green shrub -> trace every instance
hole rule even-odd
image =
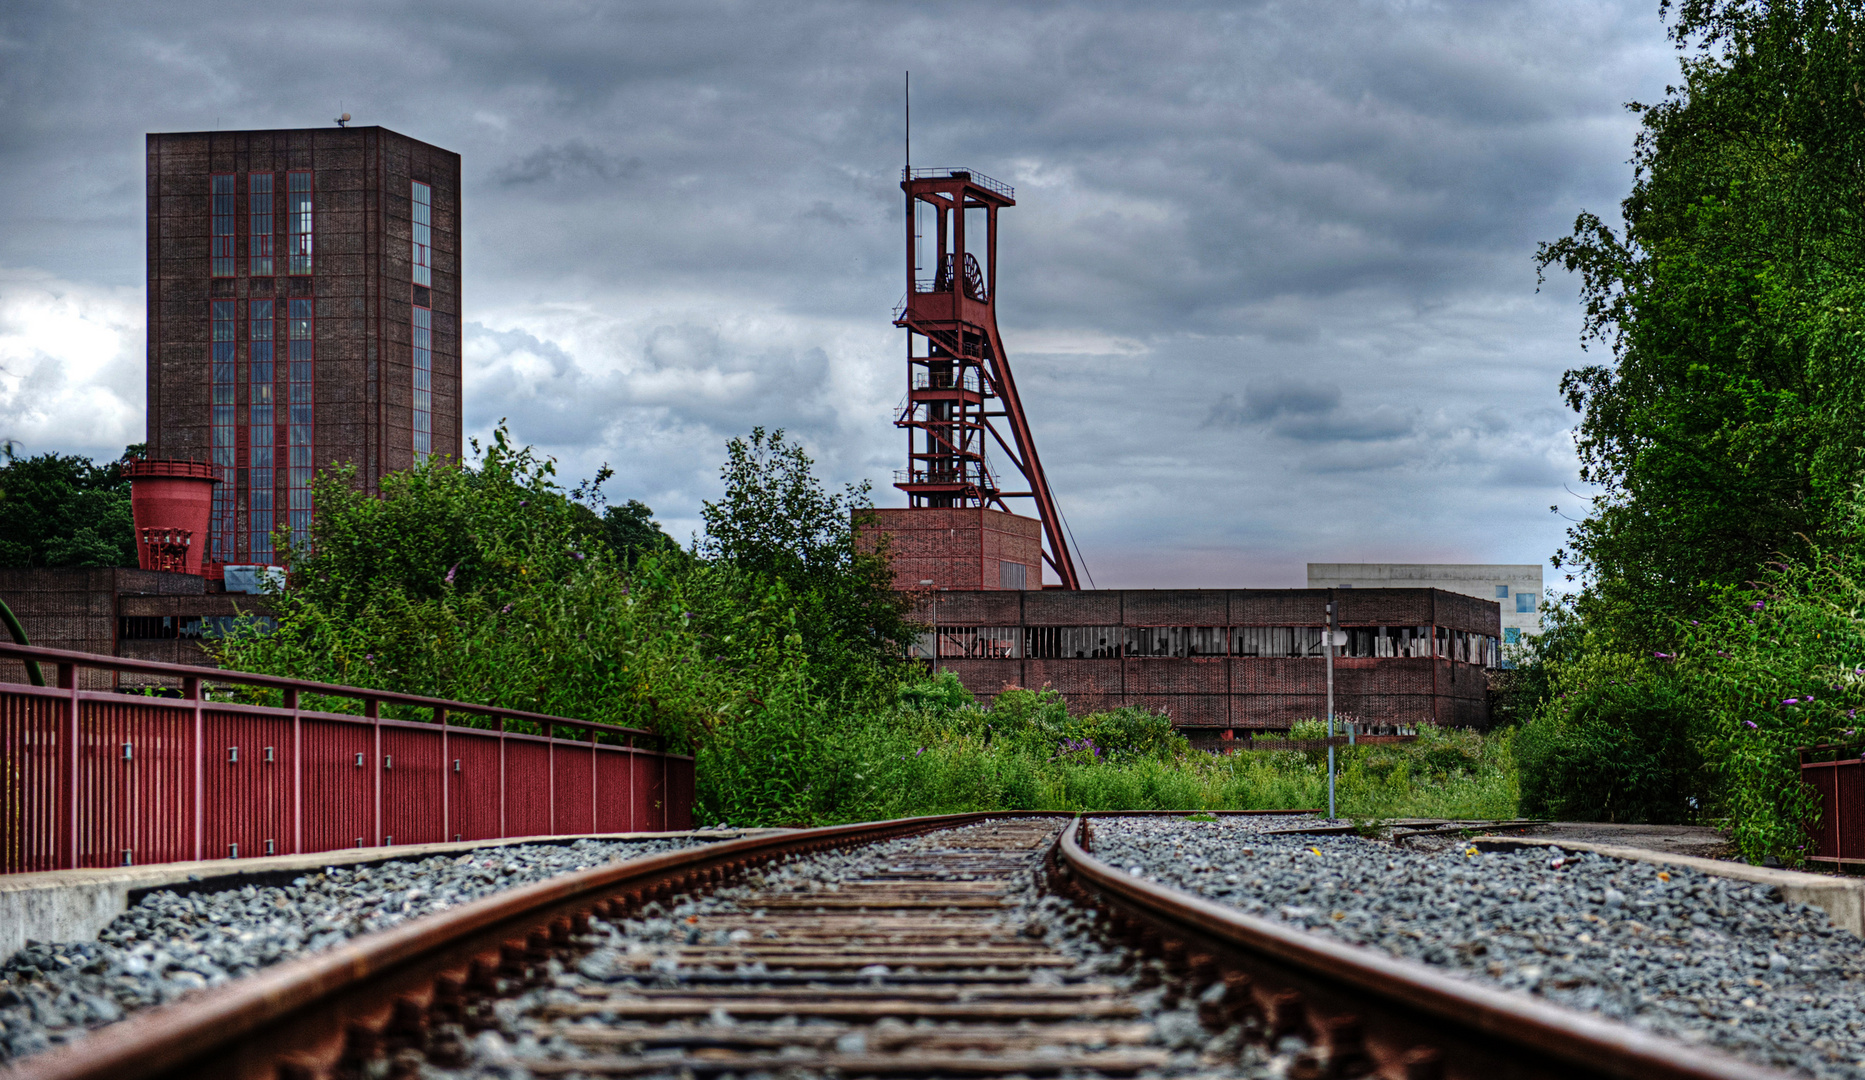
[[[1522,786],[1522,813],[1533,816],[1632,823],[1682,823],[1696,820],[1710,794],[1707,776],[1690,721],[1694,709],[1672,678],[1645,673],[1629,678],[1601,679],[1576,688],[1552,702],[1522,729],[1515,745]]]

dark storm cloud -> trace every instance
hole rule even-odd
[[[1574,469],[1554,384],[1578,358],[1570,285],[1535,294],[1533,245],[1560,235],[1580,207],[1608,213],[1625,190],[1632,123],[1619,104],[1657,96],[1675,67],[1652,1],[1086,4],[803,2],[776,6],[673,0],[664,3],[384,5],[7,4],[0,17],[0,366],[34,371],[36,391],[0,376],[0,422],[76,449],[115,453],[125,432],[76,423],[87,393],[135,409],[125,288],[142,282],[143,131],[320,125],[341,110],[463,153],[468,427],[482,432],[501,417],[584,476],[606,459],[619,470],[611,495],[643,494],[683,532],[714,488],[723,440],[758,423],[791,428],[836,479],[885,478],[899,465],[902,351],[888,311],[902,291],[900,72],[914,68],[914,162],[969,165],[1017,186],[1018,205],[1003,215],[1000,320],[1051,479],[1101,584],[1292,584],[1307,558],[1541,560],[1560,540],[1544,509]]]

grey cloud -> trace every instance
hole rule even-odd
[[[914,162],[970,165],[1018,186],[1018,204],[1002,216],[999,317],[1051,481],[1084,547],[1116,569],[1100,583],[1148,585],[1147,565],[1182,583],[1200,564],[1241,583],[1288,584],[1317,544],[1367,558],[1425,550],[1407,530],[1454,538],[1472,558],[1541,559],[1561,541],[1546,511],[1565,475],[1557,378],[1581,358],[1570,285],[1534,292],[1533,244],[1561,235],[1581,207],[1610,213],[1628,184],[1626,100],[1657,98],[1676,67],[1652,0],[1314,4],[958,1],[935,10],[831,0],[748,7],[723,0],[633,0],[613,5],[465,3],[431,11],[342,0],[314,8],[236,4],[213,17],[177,0],[101,0],[86,7],[22,0],[0,11],[0,271],[23,267],[89,286],[140,287],[143,261],[143,131],[319,125],[342,109],[463,154],[469,429],[503,416],[585,474],[606,458],[656,510],[689,517],[714,489],[723,439],[758,422],[799,432],[835,481],[886,477],[901,449],[888,418],[903,389],[900,340],[888,313],[901,291],[900,70],[914,69]],[[1016,351],[1017,340],[1134,342],[1115,356]],[[1305,523],[1306,500],[1325,497],[1354,523],[1322,535]]]
[[[558,145],[541,147],[494,170],[491,175],[494,182],[507,187],[533,184],[579,175],[610,181],[631,177],[642,169],[642,161],[638,158],[624,159],[578,139],[571,139]]]

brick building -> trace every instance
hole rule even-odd
[[[148,456],[211,462],[217,472],[208,558],[214,564],[275,562],[272,532],[282,527],[301,539],[310,525],[312,475],[333,463],[352,463],[366,489],[431,453],[457,456],[461,450],[460,365],[460,156],[378,127],[150,134],[147,138]]]
[[[132,659],[211,666],[212,662],[202,645],[209,637],[232,630],[234,622],[244,615],[270,620],[262,597],[210,590],[208,580],[197,574],[128,568],[0,569],[0,596],[19,619],[33,645]],[[90,670],[83,672],[87,689],[107,689],[115,685],[111,672]],[[23,664],[0,659],[0,682],[25,682]]]
[[[1355,589],[1285,590],[1060,590],[937,592],[924,595],[913,617],[933,628],[916,643],[915,654],[954,674],[985,703],[1009,686],[1053,687],[1067,698],[1072,711],[1087,712],[1125,705],[1163,711],[1197,741],[1219,737],[1224,730],[1285,730],[1296,720],[1326,716],[1326,657],[1321,643],[1328,602],[1335,602],[1347,641],[1335,658],[1336,713],[1374,727],[1431,721],[1443,725],[1488,726],[1487,669],[1497,664],[1500,617],[1497,603],[1435,589]]]
[[[864,535],[885,534],[896,588],[906,590],[922,589],[999,590],[1041,589],[1043,560],[1041,521],[980,506],[866,510],[858,513]]]

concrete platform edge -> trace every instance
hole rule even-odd
[[[327,867],[369,865],[524,844],[566,844],[581,840],[647,840],[697,837],[715,841],[780,830],[760,829],[549,835],[457,842],[346,849],[284,856],[165,863],[115,868],[95,868],[0,875],[0,961],[9,958],[29,941],[53,943],[91,940],[147,891],[182,886],[182,891],[215,891],[252,884],[271,884]]]
[[[1841,878],[1796,871],[1753,866],[1749,864],[1607,844],[1539,838],[1480,836],[1470,842],[1482,851],[1513,851],[1528,847],[1559,848],[1565,851],[1594,853],[1624,860],[1691,869],[1716,876],[1776,887],[1786,903],[1805,903],[1824,910],[1834,926],[1865,937],[1865,879]]]

